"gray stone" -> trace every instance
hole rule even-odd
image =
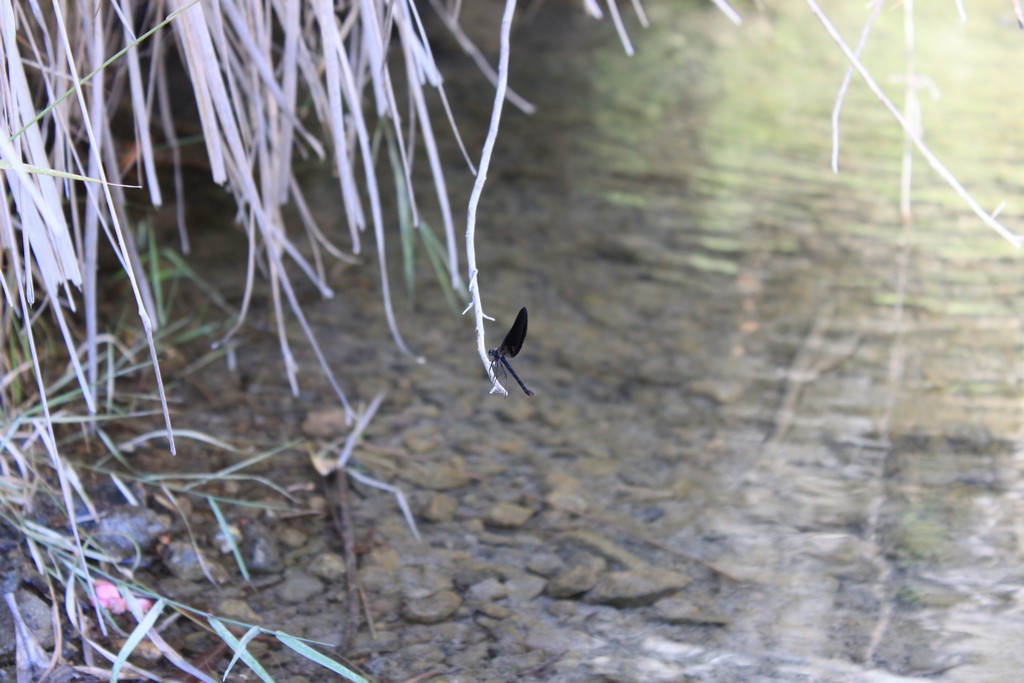
[[[455,499],[445,494],[439,493],[435,493],[430,498],[427,504],[421,512],[421,516],[426,520],[430,522],[437,523],[449,522],[453,519],[457,508],[457,503]]]
[[[309,540],[309,536],[303,531],[292,526],[286,526],[278,532],[277,537],[280,543],[292,549],[302,548]]]
[[[559,573],[548,582],[545,588],[545,593],[549,596],[555,598],[568,598],[582,594],[592,589],[598,581],[597,573],[593,566],[585,565],[576,565]]]
[[[409,622],[421,624],[435,624],[452,617],[461,605],[462,600],[454,591],[444,590],[423,598],[407,601],[403,610],[403,616]]]
[[[516,602],[526,602],[532,600],[542,593],[546,584],[546,580],[542,578],[528,575],[524,575],[511,580],[506,583],[510,599]]]
[[[329,552],[325,552],[316,556],[309,565],[309,571],[315,576],[328,582],[335,582],[340,580],[346,575],[346,569],[344,557],[337,553]]]
[[[261,617],[250,607],[248,603],[240,599],[229,598],[218,602],[215,612],[219,616],[237,620],[252,625],[258,625],[262,623]]]
[[[651,605],[661,599],[679,591],[690,582],[690,578],[677,572],[653,569],[609,572],[601,576],[597,585],[584,598],[586,602],[594,604],[604,604],[620,607],[633,607]]]
[[[243,526],[243,536],[242,553],[249,572],[261,574],[272,574],[280,572],[283,566],[277,538],[271,530],[262,524],[256,523],[251,523]]]
[[[502,528],[507,528],[512,529],[521,527],[535,514],[533,509],[505,502],[499,502],[490,508],[485,516],[485,522],[490,525]]]
[[[694,600],[681,597],[669,597],[656,602],[654,606],[656,615],[661,619],[669,623],[678,624],[690,624],[724,626],[730,623],[729,618],[715,610],[711,604],[701,604]]]
[[[305,435],[316,438],[334,438],[344,433],[347,429],[347,419],[345,410],[341,408],[330,408],[320,410],[310,411],[306,416],[301,428]]]
[[[507,589],[503,583],[494,578],[490,578],[471,586],[468,592],[469,596],[480,602],[493,602],[507,596]]]
[[[198,551],[192,543],[180,540],[171,542],[162,548],[161,557],[164,565],[173,576],[184,581],[198,581],[203,580],[205,576]]]
[[[144,552],[153,546],[159,537],[169,531],[170,521],[166,515],[161,515],[147,508],[140,506],[121,505],[113,507],[103,513],[93,532],[93,540],[117,561],[133,559],[137,552]]]
[[[277,594],[284,603],[294,604],[305,602],[325,592],[325,586],[321,580],[305,572],[297,571],[290,574],[282,584],[277,587]]]
[[[532,573],[545,577],[549,577],[554,575],[563,568],[564,564],[562,560],[556,555],[552,553],[539,553],[531,556],[528,561],[526,567]]]
[[[398,471],[399,476],[421,488],[437,491],[446,491],[460,488],[468,484],[471,478],[469,473],[465,469],[464,462],[459,458],[454,457],[442,462],[414,463]]]
[[[19,589],[15,593],[15,598],[21,618],[41,648],[45,651],[52,649],[54,642],[51,613],[49,606],[31,591]],[[15,650],[15,633],[13,617],[5,604],[0,604],[0,662],[13,661]]]

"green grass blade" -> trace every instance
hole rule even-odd
[[[8,161],[0,160],[0,170],[10,170],[17,168],[28,173],[51,176],[61,178],[67,180],[72,180],[84,182],[101,183],[100,179],[73,173],[51,169],[30,164],[13,164]]]
[[[242,575],[246,581],[250,581],[250,576],[242,554],[236,542],[229,523],[228,523],[215,499],[211,497],[206,499],[216,518],[222,534],[230,547]]]
[[[360,676],[343,665],[318,652],[301,640],[283,632],[275,632],[274,636],[283,644],[309,660],[330,670],[355,683],[370,683],[367,679]]]
[[[425,245],[425,250],[433,268],[438,281],[445,285],[440,288],[450,309],[456,317],[460,317],[461,309],[454,296],[454,290],[445,264],[446,256],[445,249],[428,225],[424,220],[419,227],[418,232]],[[460,288],[460,294],[467,297],[468,293]]]
[[[249,629],[242,639],[238,640],[220,620],[211,617],[207,620],[211,627],[217,634],[233,651],[234,655],[223,675],[225,680],[235,663],[240,659],[255,673],[264,681],[271,683],[275,680],[270,675],[247,649],[248,643],[262,632],[260,628],[254,626]]]
[[[156,622],[166,605],[164,599],[159,599],[149,610],[124,642],[111,668],[110,679],[111,683],[116,683],[121,670],[127,662],[128,658],[138,645],[146,636],[148,632]],[[131,595],[126,595],[126,599],[131,599]]]
[[[386,126],[382,126],[383,136],[386,140],[389,160],[393,175],[400,235],[403,259],[403,269],[410,306],[414,306],[415,286],[415,227],[412,223],[412,210],[408,197],[408,192],[397,145],[394,140],[394,133],[391,128]]]

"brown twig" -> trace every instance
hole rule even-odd
[[[338,516],[335,521],[338,526],[343,545],[343,552],[346,569],[346,577],[348,593],[348,618],[342,643],[344,651],[349,651],[359,626],[360,612],[360,605],[362,593],[358,580],[355,549],[355,531],[352,523],[349,496],[349,484],[348,477],[344,469],[339,469],[336,473],[337,506]]]

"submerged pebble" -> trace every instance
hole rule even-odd
[[[403,617],[409,622],[421,624],[436,624],[453,616],[457,609],[461,606],[462,600],[454,591],[446,590],[425,597],[408,601],[403,608]]]
[[[690,577],[671,571],[651,568],[646,570],[635,570],[608,572],[599,577],[598,583],[583,599],[589,603],[611,605],[617,607],[635,607],[653,604],[660,599],[679,591],[691,581]]]

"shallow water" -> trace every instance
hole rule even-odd
[[[339,272],[338,299],[308,308],[344,385],[364,401],[381,387],[390,390],[362,461],[383,479],[391,476],[379,453],[396,454],[397,480],[420,511],[444,496],[455,511],[420,524],[424,542],[412,541],[389,497],[370,493],[356,514],[400,559],[390,571],[402,592],[365,576],[383,635],[359,640],[364,665],[391,681],[432,666],[454,680],[536,680],[869,681],[893,680],[1008,681],[1022,671],[1022,504],[1020,276],[1016,252],[971,215],[944,183],[916,159],[914,223],[901,228],[898,201],[900,138],[895,125],[856,81],[844,108],[842,175],[830,174],[830,114],[844,64],[804,5],[794,2],[732,28],[713,8],[650,6],[652,29],[631,28],[638,56],[626,59],[607,24],[594,24],[570,8],[551,4],[517,34],[512,85],[541,108],[533,118],[508,110],[479,216],[480,285],[499,340],[522,304],[530,309],[530,334],[514,366],[537,396],[489,397],[467,323],[447,314],[423,267],[415,311],[403,310],[399,324],[429,364],[418,367],[388,345],[369,273]],[[918,20],[919,68],[929,68],[944,98],[923,103],[927,140],[987,207],[1012,196],[1023,180],[1013,153],[1024,144],[1024,132],[1008,115],[1013,84],[998,84],[1020,37],[1006,6],[990,2],[961,26],[950,8]],[[548,556],[563,567],[590,567],[600,578],[620,569],[669,570],[691,583],[650,604],[612,605],[534,594],[531,580],[552,578],[530,564]],[[478,146],[489,104],[486,87],[454,51],[446,55],[449,91],[466,138]],[[886,9],[865,58],[894,98],[900,93],[887,77],[899,71],[900,18]],[[467,602],[440,626],[425,630],[397,606],[452,588]],[[485,601],[512,614],[468,608],[472,591],[496,574],[504,592]],[[510,530],[490,516],[499,501],[526,507],[536,516]],[[469,179],[449,149],[456,205],[464,208]],[[291,408],[299,412],[323,405],[330,395],[311,389]],[[671,616],[681,601],[704,610],[700,620]],[[840,28],[853,41],[861,20],[852,10]],[[333,184],[323,189],[322,217],[334,211]],[[1001,218],[1012,226],[1021,211],[1012,205]],[[471,582],[459,574],[486,565]]]

